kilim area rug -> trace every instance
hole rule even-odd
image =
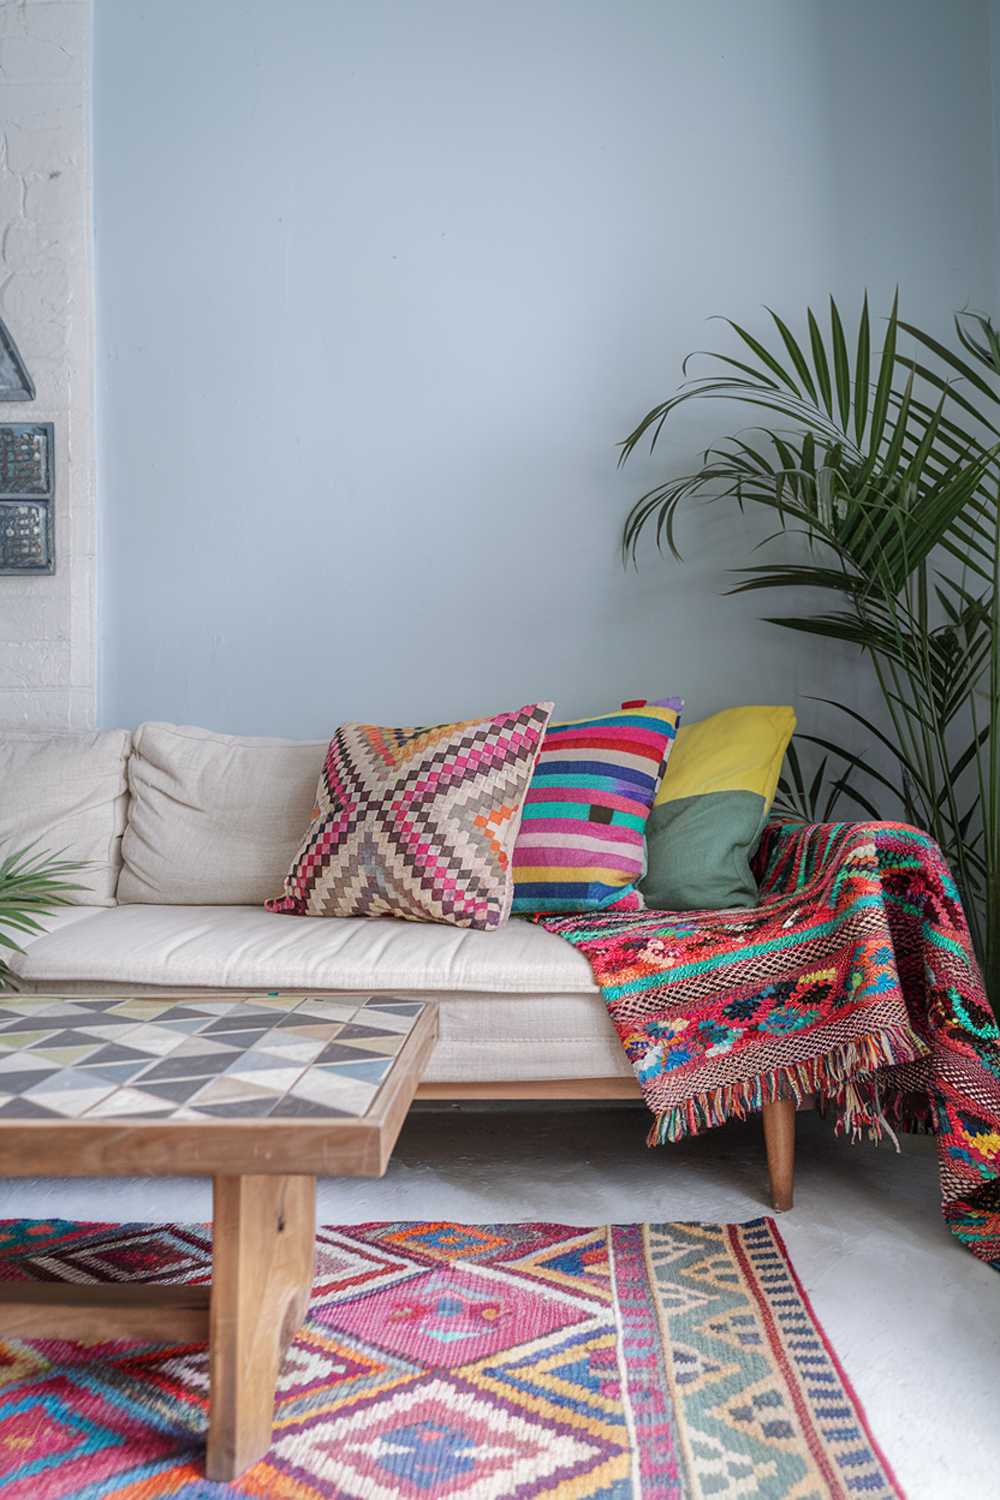
[[[208,1389],[206,1348],[115,1344],[88,1347],[53,1341],[0,1343],[0,1497],[4,1500],[206,1500],[229,1495],[280,1500],[527,1500],[538,1496],[574,1500],[811,1500],[898,1497],[901,1493],[867,1426],[862,1410],[803,1293],[772,1220],[762,1218],[743,1225],[667,1224],[580,1228],[545,1223],[467,1226],[444,1223],[371,1224],[319,1230],[315,1287],[306,1325],[288,1351],[279,1384],[273,1447],[267,1457],[231,1486],[202,1478]],[[87,1224],[0,1220],[0,1277],[69,1281],[209,1281],[210,1237],[206,1227]]]

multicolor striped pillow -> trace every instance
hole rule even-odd
[[[644,829],[665,769],[684,703],[678,698],[656,704],[628,705],[616,713],[548,727],[526,797],[514,853],[514,913],[557,913],[613,909],[624,911],[643,909],[644,901],[636,886],[645,871]]]

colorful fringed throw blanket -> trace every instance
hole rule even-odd
[[[762,897],[753,909],[683,913],[599,914],[539,920],[586,955],[654,1119],[649,1144],[671,1141],[756,1110],[775,1098],[813,1096],[853,1138],[902,1130],[931,1131],[937,1135],[943,1212],[952,1232],[977,1256],[1000,1269],[1000,1033],[986,998],[957,889],[937,845],[924,833],[897,823],[804,825],[776,822],[767,828],[755,863]]]

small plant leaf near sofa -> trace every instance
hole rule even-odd
[[[82,892],[86,887],[70,878],[81,874],[83,867],[71,861],[64,860],[28,847],[0,856],[0,990],[14,988],[17,982],[3,954],[24,954],[23,940],[42,934],[45,930],[44,921],[59,908],[71,904],[72,897]]]

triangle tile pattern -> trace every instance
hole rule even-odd
[[[354,723],[341,725],[329,746],[317,793],[317,807],[285,881],[283,895],[266,904],[275,912],[333,916],[387,915],[489,930],[501,925],[509,914],[513,893],[512,858],[522,807],[553,704],[543,702],[485,719],[425,728],[389,728]]]
[[[160,997],[115,999],[0,996],[0,1120],[151,1118],[191,1120],[248,1117],[363,1117],[371,1108],[401,1046],[425,1008],[420,1002],[386,1001],[384,996],[294,997],[273,993],[230,999],[171,1002]],[[345,1030],[353,1040],[339,1042]]]

